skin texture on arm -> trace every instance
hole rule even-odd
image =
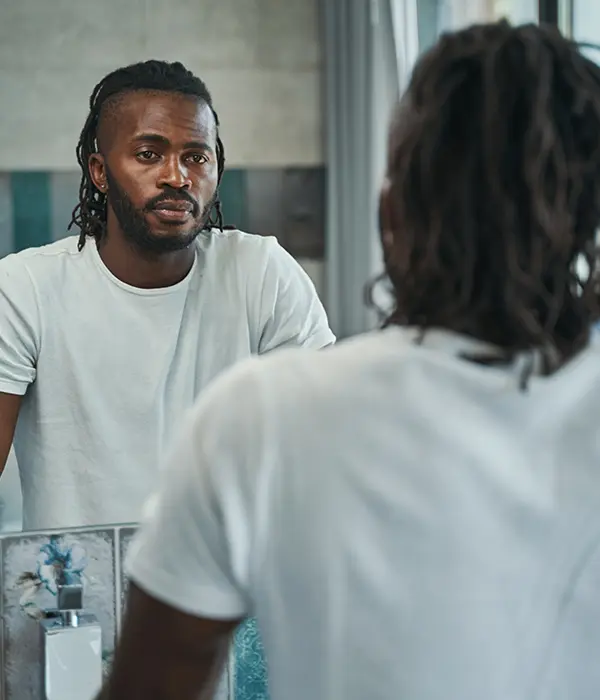
[[[0,476],[4,470],[12,443],[19,412],[22,400],[22,396],[0,392]]]
[[[229,621],[218,621],[199,618],[180,612],[148,595],[132,582],[129,592],[126,616],[110,679],[96,700],[208,700],[213,697],[226,660],[231,636],[241,620]]]

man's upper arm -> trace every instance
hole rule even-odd
[[[39,310],[36,295],[30,275],[17,256],[12,255],[0,261],[0,474],[4,468],[13,438],[21,400],[28,387],[35,379],[40,340]]]
[[[15,394],[0,393],[0,476],[5,468],[12,443],[19,412],[22,400],[22,396]]]
[[[265,269],[260,306],[260,335],[258,352],[262,354],[277,348],[299,346],[317,349],[333,344],[336,339],[330,328],[324,307],[309,276],[295,259],[280,246],[274,238],[265,239],[269,255]]]
[[[230,639],[238,621],[217,621],[195,617],[179,611],[153,598],[132,583],[129,589],[125,620],[108,683],[98,700],[131,700],[138,697],[147,700],[196,700],[213,697],[228,654]]]

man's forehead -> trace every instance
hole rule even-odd
[[[192,95],[158,91],[132,91],[118,94],[108,100],[101,110],[98,131],[99,145],[106,147],[116,140],[130,139],[141,133],[158,133],[168,136],[169,133],[186,134],[187,140],[200,139],[209,142],[216,140],[216,122],[212,110],[206,102]]]

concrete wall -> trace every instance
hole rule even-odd
[[[150,58],[182,61],[207,82],[220,115],[230,164],[234,166],[275,166],[322,164],[321,67],[317,0],[82,0],[9,0],[0,4],[0,170],[72,170],[74,163],[74,146],[87,112],[87,100],[96,82],[116,67]]]

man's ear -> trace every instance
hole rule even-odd
[[[88,166],[91,179],[97,189],[101,192],[105,193],[108,187],[104,157],[101,153],[94,153],[90,155],[88,162]]]

